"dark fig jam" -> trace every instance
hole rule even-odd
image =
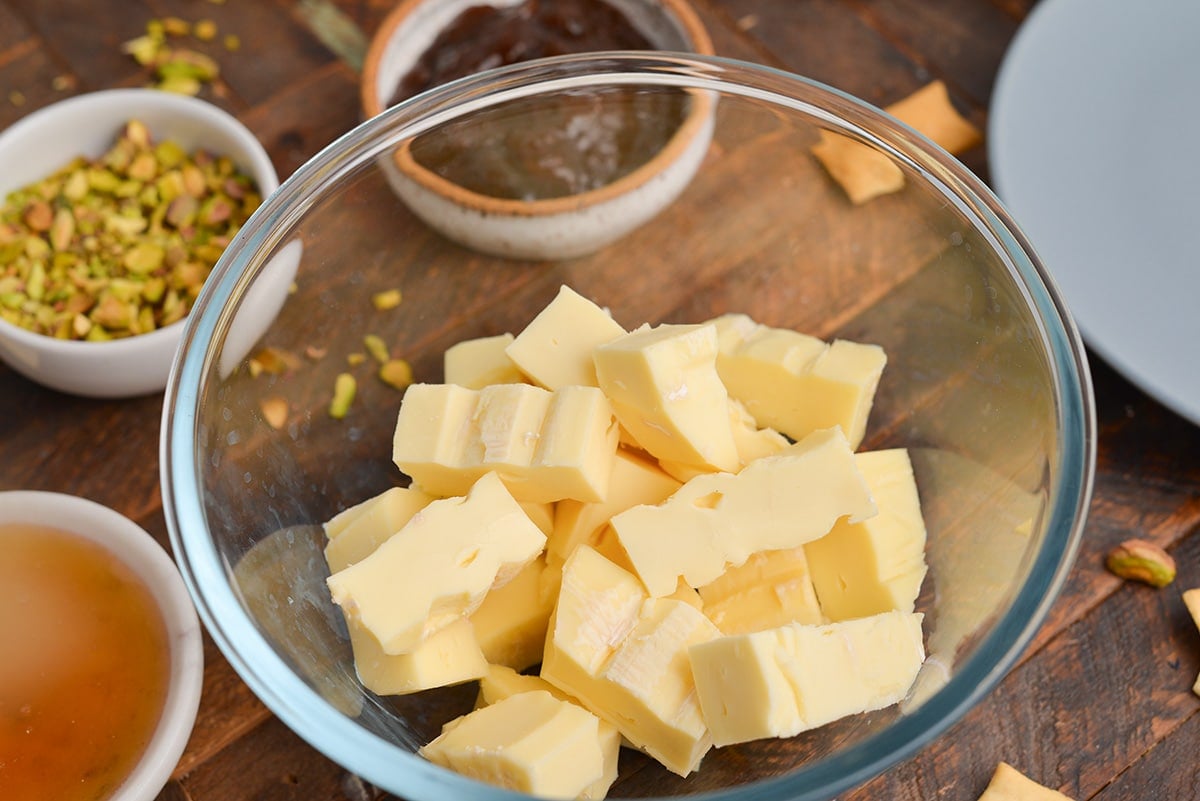
[[[466,9],[440,34],[401,81],[388,105],[394,104],[429,88],[488,69],[543,57],[609,50],[647,50],[655,49],[622,12],[602,0],[525,0],[517,5],[504,8],[482,5]]]
[[[518,100],[467,116],[413,140],[411,156],[426,169],[470,191],[495,198],[530,201],[563,197],[601,188],[633,172],[660,152],[682,124],[690,101],[685,91],[669,88],[617,86],[600,89],[582,89]],[[622,12],[602,0],[528,0],[507,8],[480,6],[466,9],[439,36],[400,83],[392,103],[451,80],[491,68],[542,57],[605,50],[645,50],[654,48]]]

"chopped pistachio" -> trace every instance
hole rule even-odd
[[[254,358],[259,364],[262,370],[271,374],[277,374],[296,369],[300,364],[299,359],[291,352],[280,348],[268,347],[258,352]]]
[[[347,362],[349,366],[354,367],[363,364],[367,359],[367,355],[360,352],[352,352],[347,355]]]
[[[398,289],[391,289],[375,293],[372,297],[372,302],[375,308],[380,311],[393,309],[400,305],[402,298],[402,292]]]
[[[201,19],[194,24],[193,29],[193,35],[198,39],[202,41],[210,41],[216,37],[218,30],[216,23],[210,19]]]
[[[413,377],[412,369],[408,362],[402,359],[391,359],[380,366],[379,377],[383,382],[397,389],[403,390],[412,383]]]
[[[165,34],[169,36],[183,37],[188,35],[191,31],[191,24],[186,20],[176,17],[166,17],[161,20],[162,29]]]
[[[200,81],[190,76],[173,76],[162,79],[157,85],[157,88],[163,91],[179,95],[192,96],[199,94],[201,87]]]
[[[31,230],[39,233],[48,231],[52,225],[54,213],[51,207],[46,201],[39,198],[32,201],[26,207],[22,219],[26,226]]]
[[[228,34],[223,38],[223,43],[226,50],[232,52],[239,50],[241,43],[240,38],[235,34]]]
[[[373,334],[369,334],[364,337],[363,342],[364,346],[369,354],[377,361],[382,364],[390,361],[390,356],[388,348],[384,341],[378,336]]]
[[[210,57],[197,51],[186,49],[175,49],[157,68],[158,76],[162,79],[185,77],[191,78],[201,81],[211,81],[219,75],[219,65]]]
[[[70,208],[61,208],[56,211],[49,233],[51,246],[57,251],[65,251],[69,246],[75,230],[75,218]]]
[[[259,404],[264,420],[274,429],[280,429],[286,424],[289,411],[288,403],[284,398],[277,396],[271,396],[262,399]]]
[[[8,193],[0,207],[0,312],[5,320],[47,336],[99,341],[149,332],[184,317],[213,265],[254,208],[251,200],[260,196],[244,187],[235,198],[224,191],[229,185],[250,186],[250,178],[237,172],[230,159],[198,151],[190,155],[173,142],[154,143],[144,123],[130,120],[107,153],[91,161],[78,157],[45,179]]]
[[[142,275],[154,272],[162,266],[164,255],[164,250],[160,245],[143,242],[126,252],[122,263],[127,270],[132,273]]]
[[[354,399],[357,388],[357,382],[350,373],[341,373],[335,378],[334,393],[329,408],[329,415],[337,420],[345,417]]]
[[[163,47],[161,40],[150,35],[144,35],[128,41],[122,45],[122,50],[141,65],[146,66],[153,64],[157,59],[162,51]]]

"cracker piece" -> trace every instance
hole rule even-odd
[[[830,175],[842,188],[852,203],[859,205],[879,196],[898,191],[904,186],[904,175],[896,163],[888,156],[866,145],[844,136],[823,130],[820,134],[820,142],[812,147],[812,152]]]
[[[924,135],[952,154],[960,154],[982,142],[982,132],[958,112],[952,104],[945,84],[938,79],[903,99],[887,107],[887,112]]]
[[[984,793],[980,796],[979,801],[1072,801],[1068,796],[1039,784],[1026,776],[1005,762],[1000,761]]]
[[[1182,597],[1189,612],[1198,629],[1200,629],[1200,587],[1183,591]],[[1200,676],[1199,674],[1193,686],[1193,692],[1200,697]]]

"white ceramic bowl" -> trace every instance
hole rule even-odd
[[[170,647],[170,675],[166,699],[157,728],[139,762],[108,801],[150,801],[156,797],[169,779],[188,741],[199,705],[203,671],[203,653],[200,627],[196,612],[175,564],[166,551],[143,529],[116,511],[87,499],[60,493],[33,491],[0,491],[0,525],[22,523],[48,527],[76,534],[102,545],[138,575],[152,593],[165,621]]]
[[[380,165],[393,190],[420,219],[446,237],[481,252],[504,257],[537,260],[572,258],[587,255],[617,240],[648,221],[677,198],[691,180],[707,152],[712,134],[714,94],[694,91],[682,122],[660,151],[636,169],[604,186],[575,194],[529,200],[489,196],[455,183],[423,165],[415,156],[411,138],[380,159]],[[384,112],[404,77],[445,28],[469,7],[489,4],[498,7],[514,6],[522,0],[405,0],[387,17],[373,39],[364,64],[361,102],[368,118]],[[714,53],[708,33],[686,0],[605,0],[627,18],[644,38],[658,50]]]
[[[0,196],[44,178],[78,156],[97,157],[109,149],[124,124],[131,119],[143,120],[156,140],[172,139],[188,150],[200,147],[229,158],[254,179],[264,198],[278,186],[278,178],[269,157],[254,135],[233,116],[205,101],[150,89],[118,89],[80,95],[37,110],[0,133]],[[107,342],[68,341],[40,335],[0,319],[0,359],[30,379],[60,391],[92,397],[129,397],[157,392],[164,388],[183,325],[181,321],[149,333]]]

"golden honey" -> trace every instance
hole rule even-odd
[[[169,676],[169,644],[165,623],[149,589],[133,571],[102,546],[79,535],[35,525],[0,524],[0,797],[6,801],[100,801],[110,797],[135,767],[154,733],[165,701]]]

